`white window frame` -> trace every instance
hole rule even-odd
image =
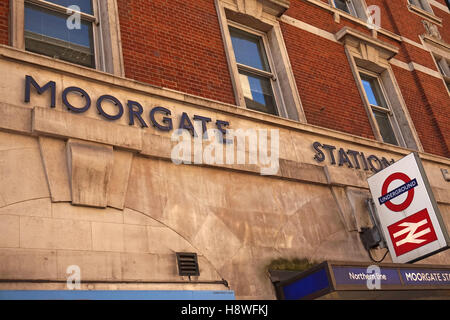
[[[388,95],[380,78],[380,75],[376,73],[360,67],[358,69],[358,73],[366,75],[376,80],[378,85],[381,90],[382,97],[386,103],[386,108],[381,107],[376,105],[372,105],[367,98],[367,94],[364,89],[364,97],[367,101],[367,105],[369,105],[371,110],[370,110],[372,115],[374,110],[388,114],[388,119],[390,123],[393,130],[394,135],[398,143],[398,146],[404,147],[406,145],[403,136],[399,127],[398,122],[392,109],[392,106]],[[378,126],[378,123],[375,118],[374,125],[377,131],[378,135],[382,138],[381,132]],[[361,77],[359,75],[359,81],[364,88]]]
[[[228,21],[228,27],[232,27],[243,31],[255,36],[259,37],[262,41],[263,49],[266,55],[271,72],[260,70],[237,62],[233,52],[234,59],[238,68],[238,71],[241,70],[266,78],[270,80],[272,90],[274,97],[275,107],[277,112],[277,116],[280,116],[286,118],[287,116],[287,112],[284,101],[276,74],[277,74],[273,58],[270,49],[269,43],[267,37],[265,33],[235,22],[233,21]],[[242,85],[238,79],[240,87],[242,88]]]
[[[94,51],[95,69],[113,74],[119,76],[124,76],[123,56],[122,52],[120,36],[120,27],[118,21],[118,17],[117,0],[110,0],[106,1],[100,0],[92,0],[93,14],[88,14],[80,11],[81,20],[92,22],[92,32]],[[25,17],[24,11],[25,9],[25,3],[39,6],[50,11],[68,15],[66,7],[44,0],[10,0],[10,14],[11,18],[10,29],[10,45],[21,50],[25,50],[25,29],[24,31]],[[62,60],[59,61],[67,62]]]

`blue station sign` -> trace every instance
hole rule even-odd
[[[326,261],[306,271],[297,273],[289,278],[279,281],[274,282],[278,299],[288,300],[309,299],[314,299],[338,292],[360,292],[362,297],[366,293],[377,291],[377,295],[382,297],[383,292],[390,292],[395,291],[402,292],[403,297],[407,291],[425,291],[429,290],[442,291],[447,291],[450,297],[450,267],[443,266],[427,265],[383,264],[374,265],[353,263],[354,262],[330,262]]]

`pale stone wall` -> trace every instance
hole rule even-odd
[[[315,162],[312,143],[316,141],[397,160],[412,151],[207,100],[161,88],[157,88],[0,46],[0,69],[8,77],[0,77],[0,257],[0,289],[65,289],[66,266],[79,265],[82,273],[83,288],[92,289],[201,290],[227,288],[215,282],[226,279],[238,298],[274,299],[275,295],[265,267],[275,258],[306,258],[319,262],[326,260],[370,261],[357,232],[371,224],[364,201],[370,196],[366,179],[373,172],[330,165],[329,161]],[[278,129],[280,134],[280,169],[275,176],[260,176],[260,165],[176,165],[170,161],[171,135],[154,129],[128,125],[126,116],[114,122],[108,122],[95,111],[95,99],[104,94],[112,94],[125,104],[128,99],[141,102],[145,116],[154,105],[171,109],[175,127],[182,112],[200,115],[230,121],[230,128],[255,128]],[[450,228],[450,182],[444,180],[441,169],[450,169],[450,159],[420,153],[447,228]],[[90,110],[82,114],[69,113],[61,103],[61,91],[72,84],[85,89],[94,101]],[[201,275],[191,280],[211,283],[187,283],[187,278],[178,276],[175,255],[179,251],[198,252]],[[51,80],[56,82],[56,109],[49,108],[49,94],[38,95],[32,90],[31,103],[23,103],[25,75],[32,75],[41,86]],[[450,264],[450,252],[443,252],[423,261],[425,263]],[[31,280],[45,280],[49,283],[32,283]],[[379,258],[385,251],[380,250],[374,254]]]

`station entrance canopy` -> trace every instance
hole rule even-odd
[[[380,264],[374,265],[350,262],[336,262],[326,261],[308,270],[302,272],[292,271],[270,271],[271,278],[276,290],[277,298],[284,300],[313,299],[376,299],[384,300],[397,299],[403,300],[414,299],[450,299],[450,266],[442,265],[396,264]]]

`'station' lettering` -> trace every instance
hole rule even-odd
[[[337,149],[334,145],[321,144],[320,142],[314,142],[312,145],[315,151],[314,159],[318,162],[324,162],[328,158],[331,165],[336,165],[356,169],[361,169],[368,171],[378,172],[396,162],[392,159],[389,161],[384,157],[380,158],[374,155],[367,156],[362,152],[341,148]]]

